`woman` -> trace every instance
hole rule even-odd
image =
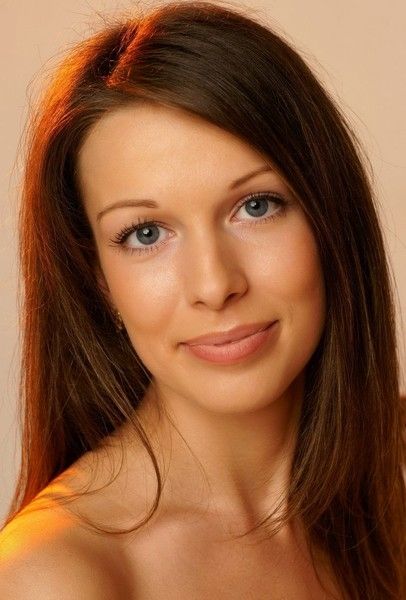
[[[25,290],[21,395],[24,408],[22,467],[14,498],[1,535],[1,598],[136,598],[397,599],[405,597],[405,487],[402,475],[404,453],[391,279],[374,198],[356,137],[333,102],[298,54],[269,28],[239,11],[208,2],[170,3],[144,14],[109,25],[70,51],[46,92],[31,125],[21,209],[21,253]]]

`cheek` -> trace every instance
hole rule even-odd
[[[152,351],[162,344],[162,332],[166,330],[172,319],[176,308],[175,303],[179,301],[179,286],[171,270],[160,267],[155,261],[153,269],[150,262],[146,260],[144,264],[135,261],[132,263],[131,258],[122,258],[110,262],[106,260],[103,268],[109,287],[113,302],[117,305],[126,324],[126,329],[135,349],[151,346]]]
[[[276,277],[269,283],[269,294],[273,293],[280,303],[280,313],[284,323],[284,340],[291,355],[295,357],[294,363],[298,369],[304,367],[316,348],[324,329],[326,308],[324,278],[317,246],[312,231],[304,221],[293,232],[289,243],[285,244],[283,253],[274,272]]]
[[[296,215],[289,222],[289,226],[281,228],[271,237],[263,238],[246,247],[239,258],[241,267],[245,272],[253,303],[259,302],[264,307],[263,318],[277,316],[283,321],[287,345],[299,340],[303,345],[303,351],[310,351],[317,343],[323,326],[325,305],[323,277],[316,244],[311,230],[303,216]],[[135,349],[145,363],[154,363],[165,349],[162,332],[169,331],[175,315],[180,315],[183,309],[178,268],[175,256],[166,262],[148,259],[144,262],[116,256],[105,257],[103,268],[113,300],[117,305],[125,321],[128,334]]]
[[[288,309],[290,313],[308,309],[315,310],[321,309],[324,303],[324,280],[316,240],[303,214],[297,214],[290,221],[288,226],[279,230],[262,254],[259,270],[256,271],[261,279],[261,287],[268,291],[270,302],[276,301],[284,313]]]

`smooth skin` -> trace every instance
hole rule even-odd
[[[99,258],[98,281],[112,309],[119,311],[135,351],[154,377],[138,410],[165,475],[160,515],[125,552],[137,581],[135,598],[208,598],[221,591],[223,598],[250,597],[273,599],[305,600],[327,598],[320,589],[310,566],[300,522],[287,525],[272,542],[253,548],[246,541],[229,542],[229,534],[240,533],[278,505],[283,509],[303,395],[306,366],[322,335],[325,322],[325,290],[318,249],[308,218],[287,182],[266,157],[235,136],[181,109],[145,103],[117,109],[102,117],[90,130],[79,153],[78,174],[86,213],[92,228]],[[135,507],[150,507],[156,493],[155,476],[150,460],[126,424],[115,434],[126,450],[126,468],[97,504],[85,504],[90,516],[103,516],[110,527],[120,514],[132,515],[125,524],[133,524]],[[259,352],[232,365],[212,364],[188,353],[181,344],[189,338],[243,324],[278,320],[274,336]],[[89,457],[84,457],[70,472],[85,474],[91,470]],[[157,403],[165,408],[165,418],[158,420]],[[149,200],[149,206],[134,206],[140,200]],[[107,482],[107,466],[100,478]],[[118,448],[112,443],[109,458]]]
[[[101,268],[100,281],[112,306],[118,310],[137,354],[155,378],[144,404],[153,407],[157,397],[163,404],[203,465],[211,486],[210,500],[217,509],[249,516],[273,504],[277,491],[287,483],[292,449],[292,434],[300,410],[305,368],[322,334],[325,316],[324,284],[316,243],[307,218],[287,184],[274,170],[264,171],[230,191],[233,181],[271,163],[244,142],[219,128],[181,110],[147,104],[120,109],[101,119],[86,138],[78,161],[85,207],[96,241]],[[242,324],[277,320],[278,332],[262,353],[233,365],[217,365],[192,356],[179,344],[192,337]],[[173,474],[188,501],[193,502],[195,487],[200,487],[201,475],[178,435],[172,438]],[[111,241],[124,229],[141,219],[160,222],[143,235],[132,231],[121,246]],[[126,199],[154,199],[159,208],[113,206]],[[251,193],[266,193],[255,213],[240,202]],[[287,205],[279,205],[268,193],[279,195]],[[273,480],[257,490],[259,477]]]

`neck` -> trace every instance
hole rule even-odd
[[[186,400],[157,382],[151,384],[137,412],[165,474],[167,491],[171,503],[193,510],[199,510],[203,502],[209,510],[222,515],[237,515],[251,521],[270,513],[281,500],[281,511],[285,508],[285,493],[288,487],[303,393],[304,376],[299,376],[281,397],[273,399],[260,409],[249,412],[229,413],[209,411]]]

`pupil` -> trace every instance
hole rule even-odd
[[[154,238],[153,227],[149,226],[150,227],[145,227],[137,232],[137,236],[140,242],[147,241],[148,244],[151,244],[155,242],[158,237],[158,232],[155,236],[155,240]],[[147,239],[145,240],[141,239],[141,236],[145,236]]]
[[[154,227],[149,226],[137,231],[137,235],[138,239],[142,242],[141,236],[145,236],[148,245],[149,244],[155,243],[158,237],[158,232],[155,236],[152,232]],[[262,202],[264,210],[262,214],[265,214],[267,209],[267,201],[260,199],[253,199],[248,202],[248,208],[255,212],[259,210]],[[256,213],[254,216],[258,216]]]
[[[267,208],[266,201],[267,200],[262,200],[254,199],[248,202],[248,208],[253,210],[254,212],[260,210],[261,201],[263,203],[263,207],[264,209],[261,214],[260,216],[261,216],[266,213]],[[253,216],[257,216],[259,215],[255,213]]]

